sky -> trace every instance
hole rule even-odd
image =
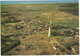
[[[79,1],[77,0],[0,0],[1,1]]]

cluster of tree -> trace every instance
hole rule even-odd
[[[60,7],[66,7],[64,6],[69,7],[73,7],[78,6],[78,3],[73,4],[75,3],[70,4],[72,3],[67,3],[69,4],[60,5]]]
[[[5,35],[1,34],[1,37],[8,38],[14,35],[14,34]]]
[[[72,4],[68,4],[60,5],[60,8],[58,10],[63,12],[67,12],[71,14],[78,15],[79,15],[78,10],[79,12],[78,7],[78,3],[73,4],[72,2]]]
[[[20,22],[22,20],[19,20],[13,17],[14,18],[8,18],[6,21],[6,23],[11,23]]]
[[[11,15],[8,13],[7,14],[3,14],[1,15],[2,17],[9,16]]]
[[[56,25],[57,26],[54,25],[50,28],[56,30],[63,28],[65,29],[69,28],[67,25],[67,27]]]
[[[58,36],[64,36],[64,33],[58,32],[59,31],[55,31],[51,32],[51,35]]]
[[[26,10],[29,11],[42,11],[40,10]]]
[[[55,31],[51,32],[51,35],[58,36],[67,36],[65,37],[71,36],[72,32],[70,31],[61,31],[63,32],[59,31]],[[75,36],[75,31],[74,34]]]
[[[55,36],[64,36],[68,37],[69,36],[76,35],[78,33],[75,33],[80,31],[77,29],[72,28],[68,27],[61,26],[57,25],[58,26],[52,26],[51,29],[51,34]]]
[[[20,41],[16,40],[12,40],[3,38],[2,40],[1,38],[2,45],[3,47],[1,47],[1,54],[3,54],[7,52],[16,46],[20,44]],[[6,44],[6,42],[10,42],[12,44]],[[5,46],[3,46],[3,45],[4,45]]]
[[[2,17],[9,16],[11,15],[7,12],[9,11],[2,11],[1,14]]]
[[[11,23],[20,22],[22,20],[15,18],[17,17],[11,16],[12,17],[8,17],[8,18],[3,20],[3,18],[1,24],[7,23]]]
[[[71,46],[78,45],[79,45],[79,41],[73,41],[72,39],[72,42],[68,42],[63,44],[68,50],[71,50]]]

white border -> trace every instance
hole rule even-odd
[[[80,0],[79,1],[79,56],[80,54]]]
[[[0,2],[0,56],[1,56],[1,0]]]

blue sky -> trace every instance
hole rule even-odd
[[[77,0],[0,0],[3,1],[79,1]]]

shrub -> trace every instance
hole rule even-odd
[[[16,40],[5,39],[5,38],[1,40],[2,44],[2,45],[6,45],[5,46],[1,48],[1,54],[3,54],[7,52],[16,46],[20,44],[20,41]],[[10,42],[12,43],[8,45],[8,44],[3,44],[6,42]]]

